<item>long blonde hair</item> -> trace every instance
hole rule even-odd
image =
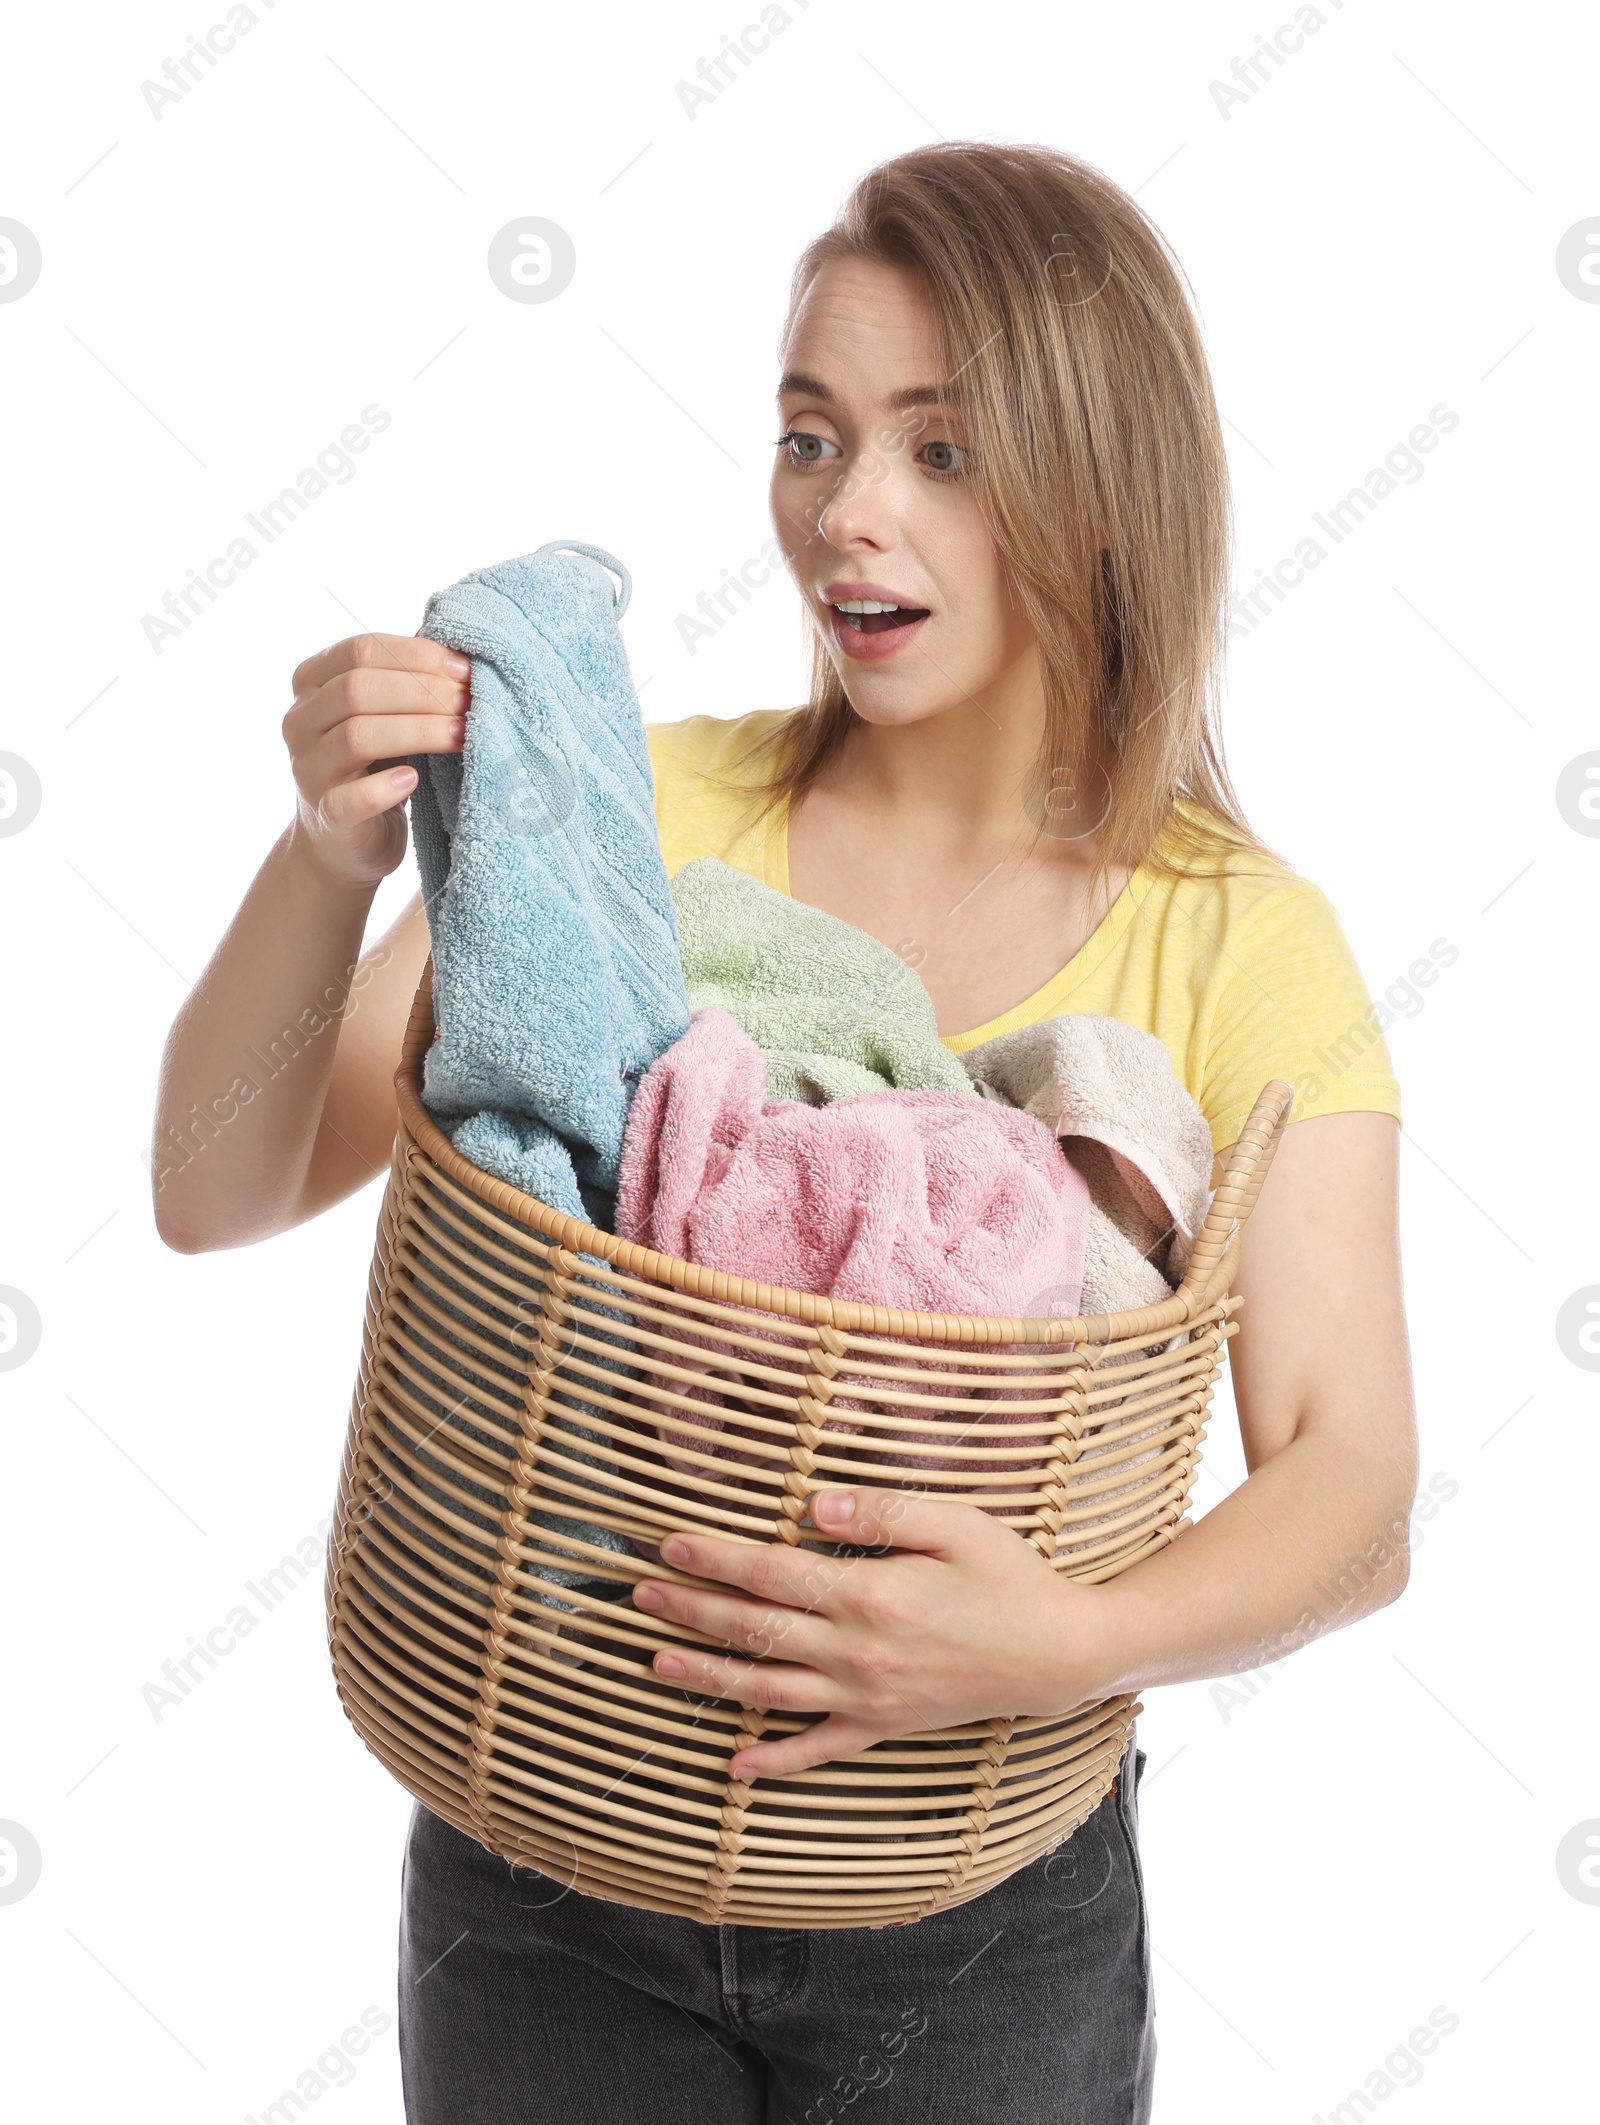
[[[1076,834],[1090,818],[1101,867],[1113,863],[1189,871],[1228,846],[1267,853],[1245,821],[1227,771],[1216,717],[1232,527],[1226,458],[1207,363],[1180,267],[1135,200],[1089,164],[1051,148],[956,141],[906,152],[869,172],[854,188],[835,224],[806,247],[795,268],[784,340],[811,281],[831,262],[860,258],[914,269],[928,291],[946,378],[957,378],[975,449],[975,493],[1037,636],[1046,700],[1046,736],[1025,797],[1038,830]],[[811,697],[747,752],[762,810],[804,794],[856,721],[839,676],[814,629]]]

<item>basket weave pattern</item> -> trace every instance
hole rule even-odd
[[[1239,1239],[1288,1111],[1290,1088],[1274,1080],[1242,1130],[1179,1293],[1138,1313],[1041,1322],[916,1315],[779,1290],[664,1256],[561,1215],[462,1160],[421,1106],[422,1058],[433,1031],[430,966],[420,984],[396,1079],[400,1121],[379,1227],[326,1583],[330,1646],[342,1704],[369,1747],[415,1797],[492,1851],[589,1894],[712,1923],[823,1928],[904,1923],[976,1896],[1068,1837],[1109,1791],[1139,1706],[1125,1695],[1060,1716],[1003,1718],[901,1738],[788,1779],[732,1780],[726,1766],[737,1749],[808,1722],[673,1687],[649,1663],[665,1644],[711,1642],[628,1601],[638,1579],[688,1577],[597,1539],[599,1529],[651,1545],[676,1528],[819,1547],[801,1519],[816,1484],[898,1485],[983,1505],[1074,1580],[1104,1581],[1174,1540],[1185,1519],[1207,1409],[1237,1303],[1227,1292]]]

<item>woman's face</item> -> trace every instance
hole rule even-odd
[[[801,302],[787,346],[778,403],[784,432],[772,481],[771,511],[788,563],[856,712],[871,724],[908,724],[965,706],[991,713],[1019,682],[1031,684],[1035,669],[1033,628],[1009,593],[1005,567],[976,504],[959,383],[941,376],[930,311],[919,277],[909,269],[848,259],[823,268]]]

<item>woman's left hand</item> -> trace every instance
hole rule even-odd
[[[734,1650],[731,1655],[681,1646],[656,1654],[654,1670],[697,1691],[775,1710],[828,1715],[798,1733],[745,1747],[729,1763],[735,1777],[784,1776],[859,1752],[884,1739],[996,1717],[1058,1714],[1116,1691],[1106,1680],[1106,1593],[1064,1579],[1017,1533],[978,1508],[883,1489],[817,1490],[809,1501],[816,1530],[847,1543],[899,1553],[837,1559],[800,1548],[684,1533],[664,1539],[660,1554],[670,1566],[744,1591],[725,1593],[659,1581],[642,1581],[634,1588],[634,1603]]]

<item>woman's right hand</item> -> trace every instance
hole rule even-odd
[[[339,642],[303,662],[293,674],[294,700],[282,723],[298,794],[294,838],[329,877],[352,885],[373,887],[400,864],[407,845],[404,800],[416,784],[416,771],[403,763],[408,754],[459,751],[464,743],[471,666],[468,658],[430,639],[365,633]]]

